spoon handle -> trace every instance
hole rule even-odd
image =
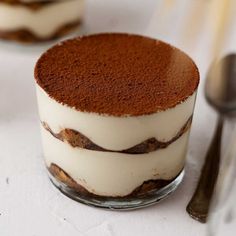
[[[186,209],[190,216],[194,219],[206,224],[210,204],[215,185],[218,175],[220,162],[221,144],[221,139],[223,127],[224,119],[220,116],[218,119],[216,130],[205,158],[205,162],[202,169],[200,178],[195,192]]]

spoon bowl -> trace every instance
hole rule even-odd
[[[236,111],[236,54],[230,54],[226,56],[221,60],[213,63],[208,73],[207,79],[205,85],[205,96],[210,105],[216,109],[219,112],[226,115],[230,115],[229,113]]]

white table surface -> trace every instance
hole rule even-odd
[[[198,223],[190,218],[185,211],[186,205],[193,193],[202,163],[204,155],[214,128],[215,116],[214,112],[209,108],[204,99],[203,92],[204,77],[209,64],[206,53],[210,43],[209,38],[206,33],[193,50],[186,49],[190,55],[194,58],[200,69],[202,80],[200,85],[192,131],[186,169],[186,175],[183,182],[176,192],[167,199],[159,204],[140,210],[125,212],[108,211],[89,207],[78,203],[64,196],[50,183],[46,173],[43,161],[39,130],[39,123],[34,86],[33,73],[34,64],[41,53],[51,45],[31,46],[21,46],[0,42],[0,49],[0,236],[50,236],[54,235],[61,236],[141,236],[145,235],[152,236],[157,235],[174,236],[205,236],[206,225]],[[121,31],[143,33],[164,39],[184,49],[180,42],[176,39],[178,24],[182,21],[176,14],[170,15],[174,30],[171,35],[156,31],[158,19],[152,15],[156,8],[156,0],[88,0],[85,21],[86,31],[90,33],[104,31]],[[231,32],[227,39],[227,43],[224,51],[235,51],[236,33]]]

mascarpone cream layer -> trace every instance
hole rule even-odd
[[[55,138],[47,131],[42,126],[42,137],[44,154],[47,166],[49,167],[53,163],[57,165],[65,171],[71,177],[90,192],[102,196],[125,196],[131,193],[145,181],[150,180],[161,179],[170,180],[177,176],[184,166],[189,134],[189,130],[181,136],[181,137],[166,148],[146,154],[138,154],[136,155],[110,152],[92,151],[84,149],[71,147],[70,145]]]
[[[0,30],[9,31],[13,31],[17,30],[26,29],[30,31],[39,37],[44,38],[50,37],[53,34],[61,27],[67,24],[72,23],[78,21],[82,18],[84,7],[84,0],[70,0],[66,1],[56,1],[53,3],[46,5],[39,9],[33,10],[25,6],[17,5],[12,5],[5,3],[0,3]]]
[[[130,148],[150,138],[155,138],[159,141],[166,142],[172,139],[181,129],[186,123],[190,117],[192,115],[195,101],[196,93],[195,93],[182,103],[173,108],[153,114],[134,117],[130,116],[118,117],[78,111],[66,105],[61,104],[49,97],[45,91],[38,85],[36,85],[40,117],[41,121],[46,122],[54,133],[58,133],[63,129],[67,128],[76,130],[87,137],[94,143],[99,146],[110,150],[119,151]]]

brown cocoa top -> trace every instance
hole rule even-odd
[[[78,38],[66,41],[56,45],[43,54],[36,64],[35,73],[35,77],[38,84],[48,95],[60,103],[65,104],[80,111],[91,112],[116,116],[122,116],[127,115],[134,116],[150,114],[173,107],[180,103],[193,94],[197,88],[199,81],[199,73],[195,64],[186,54],[172,46],[161,41],[137,35],[119,34],[98,34]]]

